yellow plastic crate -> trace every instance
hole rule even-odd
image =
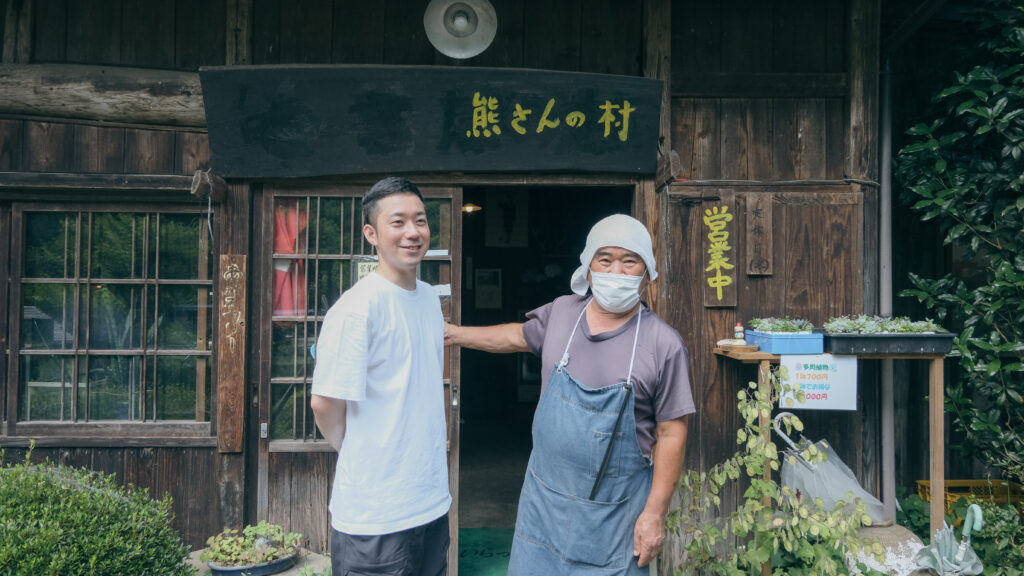
[[[1021,508],[1024,497],[1024,490],[1019,484],[1001,480],[973,479],[969,480],[945,480],[944,484],[945,502],[945,513],[950,513],[952,505],[959,499],[963,497],[972,496],[976,499],[988,501],[998,504],[1012,503],[1016,507]],[[930,480],[917,480],[918,496],[926,502],[930,502]]]

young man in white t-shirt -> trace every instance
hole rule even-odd
[[[430,233],[421,192],[409,181],[392,177],[379,181],[363,195],[364,236],[377,249],[378,268],[346,291],[327,313],[317,344],[311,403],[319,429],[339,455],[329,507],[333,529],[331,549],[333,574],[442,576],[446,573],[449,542],[448,512],[451,502],[448,483],[442,372],[444,322],[437,293],[431,286],[417,279],[417,268],[429,247]]]

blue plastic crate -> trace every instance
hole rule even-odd
[[[760,351],[772,354],[820,354],[824,351],[823,333],[768,333],[747,329],[745,333],[745,339],[747,343],[757,345]]]

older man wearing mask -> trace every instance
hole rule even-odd
[[[640,295],[658,277],[650,234],[638,220],[618,213],[593,225],[571,282],[572,295],[564,296],[528,313],[526,322],[483,327],[446,326],[446,343],[497,353],[529,351],[542,357],[542,392],[533,423],[533,447],[520,499],[509,569],[509,576],[600,575],[648,575],[650,562],[661,552],[669,503],[682,469],[687,431],[686,416],[695,411],[690,388],[687,349],[678,333],[642,304]]]

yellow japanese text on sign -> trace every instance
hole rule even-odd
[[[489,138],[502,135],[500,102],[496,97],[483,95],[476,91],[471,101],[471,127],[465,133],[467,138]],[[637,110],[627,99],[618,104],[606,99],[604,103],[595,107],[602,113],[596,124],[603,129],[603,138],[610,138],[613,134],[622,142],[628,142],[630,115]],[[558,110],[556,98],[549,98],[532,129],[537,133],[566,127],[574,129],[582,128],[586,124],[587,114],[581,110]],[[525,108],[522,102],[515,102],[508,125],[516,135],[525,135],[531,127],[529,118],[534,112],[533,108]]]
[[[715,289],[719,301],[723,300],[723,288],[733,283],[733,278],[730,272],[735,266],[728,260],[733,248],[728,244],[730,233],[729,224],[733,219],[733,215],[728,212],[728,206],[716,206],[705,210],[703,221],[709,230],[707,237],[709,241],[709,246],[707,252],[709,256],[708,264],[704,271],[710,273],[706,279],[708,286]]]

